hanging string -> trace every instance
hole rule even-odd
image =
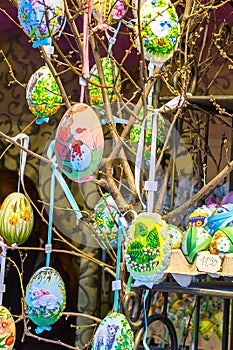
[[[80,102],[83,103],[84,101],[84,97],[86,82],[85,78],[89,78],[89,27],[89,23],[91,19],[91,15],[93,7],[93,4],[91,0],[88,0],[88,2],[87,6],[84,10],[83,25],[83,62],[82,73],[82,77],[80,77],[79,82],[81,87],[80,96]]]
[[[114,292],[114,301],[113,310],[114,312],[118,312],[119,310],[119,292],[121,289],[120,270],[121,254],[122,236],[122,232],[123,226],[121,220],[121,218],[119,218],[118,223],[118,234],[117,253],[116,272],[116,279],[112,284],[112,289]]]
[[[155,180],[155,175],[154,173],[156,157],[157,129],[157,120],[159,112],[167,112],[173,110],[179,106],[181,107],[185,101],[185,98],[182,96],[176,96],[171,100],[158,109],[154,109],[153,113],[152,136],[151,154],[149,176],[149,180],[145,182],[145,188],[148,192],[148,207],[143,201],[141,196],[140,185],[140,173],[142,166],[144,151],[144,139],[146,120],[147,116],[142,123],[140,136],[138,146],[135,163],[135,185],[138,196],[144,211],[147,207],[147,211],[150,212],[152,211],[154,197],[154,193],[157,189],[157,184]]]
[[[147,344],[146,341],[148,334],[148,319],[147,315],[146,300],[149,294],[149,289],[146,289],[145,292],[143,300],[144,316],[144,324],[145,330],[143,339],[143,343],[144,349],[149,350],[150,350],[150,349]]]
[[[53,173],[59,183],[65,194],[67,199],[69,202],[73,210],[76,217],[76,223],[78,224],[79,221],[82,216],[79,207],[76,202],[66,182],[62,176],[57,169],[56,157],[54,153],[55,143],[54,139],[50,144],[48,148],[47,153],[48,159],[52,161],[54,166]]]
[[[6,246],[4,242],[2,241],[0,241],[0,246],[2,251],[1,252],[1,262],[0,279],[0,306],[2,306],[3,294],[5,291],[5,286],[4,281],[5,275],[5,271],[6,253]]]
[[[47,243],[45,247],[46,257],[46,267],[49,267],[50,265],[50,260],[52,248],[52,227],[53,221],[54,203],[55,185],[55,171],[56,167],[54,164],[51,166],[52,170],[51,180],[50,189],[50,198],[49,213],[48,232],[48,236]]]
[[[24,174],[26,162],[27,155],[27,151],[21,148],[20,151],[20,158],[19,173],[18,184],[17,188],[17,192],[21,191],[20,190],[20,181],[22,184],[24,188]],[[28,149],[29,145],[29,136],[24,133],[22,133],[12,138],[12,139],[17,142],[18,140],[20,141],[20,145],[26,149]],[[11,142],[12,141],[6,140],[7,142]]]

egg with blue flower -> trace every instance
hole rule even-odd
[[[140,25],[143,49],[145,58],[150,61],[158,65],[161,65],[165,62],[170,58],[171,58],[176,48],[178,36],[180,32],[178,17],[175,9],[171,2],[163,0],[145,0],[140,9]],[[140,52],[140,44],[138,39],[137,45]],[[138,30],[135,26],[136,34],[139,35]]]
[[[51,45],[51,38],[60,31],[62,26],[64,22],[65,13],[64,0],[45,0],[41,1],[37,0],[19,0],[18,7],[18,16],[20,24],[23,30],[33,41],[33,47],[35,48],[41,45]]]

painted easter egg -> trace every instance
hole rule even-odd
[[[200,323],[199,327],[199,331],[202,336],[205,340],[209,340],[214,333],[216,332],[217,328],[215,323],[209,320],[202,320]]]
[[[168,267],[170,260],[171,252],[169,236],[166,222],[162,220],[160,215],[155,213],[141,213],[133,222],[128,232],[128,235],[125,242],[125,248],[126,266],[129,273],[135,280],[135,285],[147,285],[151,288],[154,283],[159,283],[162,279],[165,271]]]
[[[168,232],[170,239],[170,244],[172,249],[179,249],[181,246],[182,241],[183,237],[183,231],[176,226],[171,224],[168,224],[167,226]]]
[[[105,82],[106,86],[108,87],[107,92],[110,103],[113,103],[117,101],[117,96],[115,92],[115,88],[120,93],[121,85],[121,79],[118,68],[115,62],[108,57],[103,57],[101,60]],[[104,104],[102,95],[102,91],[100,87],[95,85],[101,85],[96,64],[90,69],[90,77],[89,90],[90,94],[91,104],[98,106],[103,106]]]
[[[208,217],[212,215],[213,210],[206,205],[202,205],[202,206],[195,209],[189,216],[188,220],[187,227],[198,226],[196,227],[204,226],[207,222]]]
[[[147,163],[150,159],[151,153],[151,144],[153,135],[152,134],[153,108],[152,110],[149,106],[147,110],[145,129],[144,134],[145,135],[144,142],[144,159]],[[139,143],[140,137],[142,130],[142,126],[143,112],[142,109],[138,117],[138,118],[132,126],[132,127],[130,131],[130,144],[134,152],[137,152],[137,148]],[[165,140],[166,135],[166,131],[164,119],[161,114],[158,114],[157,125],[157,154],[159,154]]]
[[[29,237],[31,233],[33,227],[34,221],[34,216],[32,207],[29,201],[23,193],[13,192],[5,198],[2,204],[0,212],[0,230],[1,234],[6,241],[11,244],[15,244],[19,245],[24,243]]]
[[[93,175],[100,164],[103,152],[104,142],[104,138],[102,128],[99,120],[96,114],[92,108],[86,104],[82,103],[76,103],[65,113],[58,126],[55,138],[55,153],[58,164],[65,175],[72,180],[79,182],[89,181],[93,179]]]
[[[16,335],[16,329],[14,320],[11,314],[7,308],[3,306],[0,306],[0,348],[3,349],[9,350],[13,349],[15,341]]]
[[[94,0],[93,12],[93,16],[98,20],[99,28],[102,29],[107,29],[109,25],[111,25],[117,22],[122,19],[126,15],[128,8],[129,4],[129,0],[104,0],[98,1],[100,0]]]
[[[134,341],[134,336],[128,321],[126,317],[122,314],[117,312],[112,312],[107,315],[102,321],[99,325],[95,333],[92,343],[92,350],[105,349],[112,350],[116,349],[121,350],[127,349],[128,350],[135,350]]]
[[[142,5],[140,9],[140,24],[141,30],[142,42],[144,53],[145,58],[150,61],[158,65],[161,65],[169,59],[173,54],[175,50],[178,36],[180,31],[179,26],[178,17],[176,11],[174,7],[169,1],[161,0],[146,0]],[[140,51],[140,44],[138,39],[137,41],[137,45]],[[137,31],[137,27],[135,25],[136,34],[138,35]]]
[[[18,16],[20,24],[23,30],[33,41],[33,47],[35,48],[41,45],[50,45],[52,36],[59,32],[64,21],[65,12],[64,5],[64,0],[45,0],[41,1],[37,0],[19,0],[18,7]]]
[[[50,70],[47,66],[42,66],[33,74],[29,80],[26,91],[26,97],[29,108],[32,113],[40,119],[39,124],[43,121],[48,121],[50,117],[56,113],[59,109],[62,102],[62,98],[60,90]]]
[[[107,192],[98,202],[95,206],[92,219],[92,223],[94,227],[96,234],[103,246],[112,247],[116,247],[118,238],[118,226],[117,224],[120,216],[118,210],[117,205],[112,196]]]
[[[54,268],[48,267],[42,267],[36,271],[29,281],[26,290],[26,294],[25,298],[26,304],[26,312],[29,318],[37,325],[36,332],[38,334],[45,330],[49,330],[51,329],[50,325],[54,324],[61,316],[66,304],[66,295],[65,286],[63,281],[60,275]]]
[[[212,238],[210,234],[201,226],[200,227],[194,226],[192,226],[185,231],[184,234],[181,247],[182,251],[189,263],[193,263],[198,252],[208,249],[210,245]]]
[[[206,227],[209,233],[213,235],[216,230],[221,227],[224,227],[229,225],[233,225],[233,204],[229,203],[230,204],[225,204],[214,210],[212,214],[207,220]]]
[[[212,238],[212,240],[210,246],[210,253],[213,254],[217,254],[223,257],[226,253],[233,253],[233,226],[228,226],[226,227],[222,227],[216,230]]]

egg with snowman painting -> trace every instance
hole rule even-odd
[[[72,180],[78,182],[93,181],[93,176],[97,169],[101,161],[104,147],[104,138],[102,128],[99,120],[93,109],[85,103],[76,103],[66,111],[59,124],[57,130],[55,137],[55,153],[58,164],[65,175]]]
[[[7,308],[3,306],[0,306],[0,348],[3,349],[10,350],[14,348],[15,341],[16,337],[16,329],[14,320],[11,314]]]
[[[106,349],[111,350],[117,349],[122,350],[126,349],[129,350],[135,350],[134,341],[134,337],[133,332],[126,317],[122,314],[118,312],[112,312],[107,315],[102,321],[99,325],[95,333],[92,343],[92,350]]]
[[[37,335],[45,330],[51,330],[51,325],[55,323],[61,316],[66,304],[66,295],[65,286],[63,281],[60,275],[54,268],[48,267],[42,267],[36,271],[29,281],[26,290],[25,303],[26,301],[26,312],[29,318],[37,325],[36,331]]]

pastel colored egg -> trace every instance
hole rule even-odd
[[[99,239],[101,245],[108,247],[117,247],[118,231],[118,224],[119,214],[118,210],[117,205],[112,196],[107,192],[97,203],[94,209],[92,220],[92,223],[97,236]]]
[[[135,280],[135,285],[141,285],[145,284],[152,285],[161,281],[165,270],[169,267],[171,252],[169,236],[166,222],[162,220],[159,214],[153,213],[141,213],[133,222],[128,231],[128,234],[125,243],[125,250],[126,266],[129,273]]]
[[[207,222],[208,217],[212,215],[213,210],[206,205],[203,205],[203,206],[196,208],[189,216],[187,225],[188,227],[197,226],[204,226]]]
[[[115,349],[122,350],[135,350],[134,341],[134,336],[128,321],[126,317],[122,314],[117,312],[112,312],[107,315],[102,321],[99,325],[94,336],[92,343],[92,350],[106,349],[111,350]]]
[[[233,226],[226,226],[228,227],[223,227],[216,230],[212,238],[212,240],[210,246],[210,250],[211,254],[218,254],[222,256],[228,253],[233,253]]]
[[[181,247],[182,251],[189,263],[193,263],[198,252],[205,250],[208,250],[212,239],[211,235],[201,226],[200,227],[194,226],[192,226],[185,231],[184,234]]]
[[[117,66],[114,61],[107,57],[103,57],[101,60],[104,77],[106,86],[108,87],[107,92],[110,103],[113,103],[117,101],[117,96],[114,90],[114,86],[117,91],[120,92],[121,86],[121,78],[119,74],[119,70]],[[102,91],[99,85],[101,85],[96,64],[90,69],[90,82],[88,87],[90,94],[91,104],[98,106],[103,106],[104,104],[103,100]]]
[[[0,348],[3,349],[9,350],[13,349],[15,341],[16,335],[16,329],[14,320],[11,314],[7,308],[3,306],[0,306]]]
[[[41,1],[35,0],[19,0],[18,7],[18,16],[20,24],[23,30],[33,41],[33,47],[35,48],[41,45],[46,45],[50,44],[50,37],[53,36],[60,31],[61,28],[64,21],[65,13],[64,4],[64,0],[45,0]]]
[[[100,22],[100,17],[101,19],[101,23],[99,23],[101,30],[101,24],[108,26],[118,22],[120,20],[125,17],[126,14],[128,9],[129,4],[129,0],[104,0],[100,1],[98,0],[94,0],[93,16]]]
[[[79,182],[89,181],[93,179],[93,175],[97,169],[101,161],[104,147],[104,138],[102,128],[99,120],[96,114],[92,108],[86,104],[82,103],[76,103],[65,113],[58,126],[55,138],[55,153],[58,164],[65,175],[72,180]]]
[[[183,235],[183,231],[176,226],[171,224],[168,224],[167,226],[168,232],[170,239],[170,244],[172,249],[179,249],[181,247]]]
[[[26,301],[26,312],[29,318],[38,326],[36,330],[38,334],[45,330],[49,330],[51,329],[50,325],[54,324],[61,316],[66,304],[66,295],[65,286],[63,281],[60,275],[54,268],[48,267],[42,267],[36,271],[29,281],[26,290],[25,303]]]
[[[150,61],[156,64],[161,65],[169,59],[173,54],[176,48],[177,40],[180,31],[179,26],[178,17],[176,11],[174,7],[169,1],[161,0],[145,0],[140,9],[140,22],[142,41],[143,49],[145,58]],[[140,47],[139,40],[137,40],[137,45],[140,52]],[[136,35],[138,35],[138,31],[135,25]]]
[[[34,216],[32,207],[29,201],[24,194],[17,192],[13,192],[5,198],[2,204],[0,212],[0,231],[3,237],[7,242],[11,244],[15,244],[19,245],[24,243],[29,237],[31,233],[33,227],[34,221]]]
[[[145,162],[150,160],[151,150],[152,132],[153,110],[148,108],[144,133],[145,134],[144,145],[144,158]],[[130,131],[130,144],[134,152],[137,152],[137,148],[139,143],[140,137],[142,130],[143,111],[141,111],[138,117],[139,120],[136,120],[132,127]],[[162,147],[165,140],[166,134],[165,124],[164,119],[161,114],[158,114],[157,125],[158,125],[157,130],[157,154],[158,154]]]
[[[39,118],[44,121],[48,121],[50,117],[56,113],[59,109],[62,102],[62,98],[60,90],[50,70],[47,66],[42,66],[33,74],[29,80],[26,91],[26,97],[29,108],[32,113]]]

